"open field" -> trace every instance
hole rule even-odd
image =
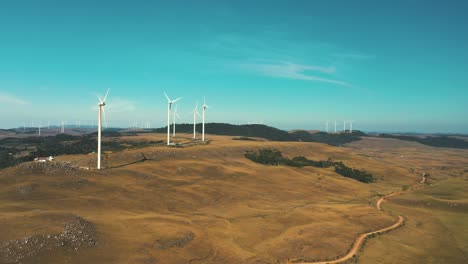
[[[78,169],[95,166],[95,155],[69,155],[56,157],[57,163],[26,163],[0,171],[0,263],[270,263],[285,263],[289,260],[320,261],[345,255],[356,238],[361,234],[388,227],[395,223],[398,215],[402,215],[408,220],[404,227],[371,239],[359,254],[359,263],[424,263],[463,263],[468,252],[467,211],[468,197],[466,196],[468,151],[428,147],[417,143],[390,139],[366,138],[343,147],[334,147],[317,143],[232,140],[229,136],[211,136],[211,144],[181,148],[154,146],[104,154],[104,171]],[[332,168],[301,168],[266,166],[254,163],[244,157],[245,150],[254,150],[261,147],[278,148],[286,157],[303,156],[313,160],[325,160],[329,158],[340,161],[351,167],[368,171],[377,178],[377,183],[365,184],[336,174]],[[106,139],[107,140],[158,141],[166,138],[162,133]],[[389,198],[381,211],[376,209],[376,202],[381,196],[403,191],[401,195]],[[425,189],[421,186],[421,173],[429,174]],[[189,135],[181,135],[178,142],[190,142]]]

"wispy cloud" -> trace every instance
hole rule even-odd
[[[342,81],[329,78],[322,77],[315,74],[311,74],[310,72],[325,74],[330,74],[335,73],[336,69],[333,67],[326,67],[311,65],[307,65],[297,64],[289,62],[279,62],[275,63],[271,62],[272,63],[257,63],[239,64],[242,68],[262,75],[274,77],[279,78],[284,78],[298,80],[303,80],[320,82],[333,84],[342,86],[351,87],[352,85],[348,83]]]
[[[27,101],[10,94],[0,93],[0,103],[12,105],[27,105],[31,103]]]
[[[339,53],[337,54],[333,54],[334,58],[335,57],[346,59],[361,60],[366,60],[375,59],[375,55],[369,55],[357,53]]]

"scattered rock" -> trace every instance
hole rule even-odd
[[[191,231],[183,236],[175,239],[159,240],[156,241],[156,247],[160,249],[168,249],[176,247],[180,248],[184,247],[194,239],[195,236]]]
[[[16,174],[38,174],[53,175],[57,175],[70,174],[75,175],[79,172],[78,168],[73,166],[67,162],[48,162],[44,163],[32,162],[21,163],[21,164],[17,166],[16,170]]]
[[[26,185],[17,187],[17,192],[24,195],[27,194],[28,194],[39,188],[39,184],[28,184],[30,185]]]
[[[63,182],[57,183],[52,184],[52,186],[60,188],[70,189],[80,189],[81,187],[89,182],[87,179],[82,179],[80,178],[75,180]]]
[[[47,234],[29,236],[19,240],[13,240],[0,244],[0,263],[20,263],[26,258],[35,256],[42,252],[54,250],[54,248],[63,247],[67,249],[77,251],[83,247],[92,247],[96,246],[96,231],[94,225],[79,216],[73,216],[72,220],[65,224],[63,232],[55,235]]]

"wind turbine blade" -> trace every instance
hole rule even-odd
[[[176,112],[176,116],[180,119],[181,119],[180,115],[177,113]]]
[[[200,117],[202,116],[200,114],[197,110],[196,114]]]
[[[108,96],[110,89],[109,87],[108,89],[105,96],[103,100],[103,102],[105,102]]]
[[[171,102],[174,103],[180,100],[181,99],[183,98],[181,97],[178,98]]]
[[[98,99],[101,104],[103,103],[102,99],[97,95],[96,95]]]
[[[167,99],[169,103],[170,101],[171,103],[171,100],[167,94],[166,93],[165,91],[164,94]]]

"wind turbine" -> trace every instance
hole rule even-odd
[[[176,135],[176,118],[182,119],[181,118],[178,114],[177,111],[178,106],[177,104],[173,113],[174,117],[173,115],[173,137],[177,136]]]
[[[206,105],[206,99],[204,98],[203,110],[202,123],[202,140],[204,143],[205,139],[205,113],[207,109],[208,108],[211,106]]]
[[[334,131],[336,134],[337,130],[337,123],[335,119],[334,127]]]
[[[193,125],[194,123],[193,134],[193,139],[196,139],[196,117],[197,115],[201,117],[198,111],[198,101],[194,110],[192,112],[194,116],[194,120]]]
[[[327,119],[326,124],[326,131],[328,134],[329,130],[329,123]]]
[[[353,131],[353,122],[355,121],[348,121],[350,125],[350,133],[354,132]]]
[[[170,117],[172,105],[174,103],[183,98],[180,97],[174,100],[171,100],[167,94],[165,92],[164,94],[168,101],[168,110],[167,127],[167,144],[169,147],[170,143]]]
[[[106,105],[105,102],[109,93],[109,90],[111,89],[108,89],[106,94],[104,98],[102,99],[98,96],[99,101],[98,108],[98,150],[97,165],[97,169],[100,170],[101,168],[101,148],[102,120],[103,113],[104,113],[104,117],[105,119],[104,106]]]
[[[346,121],[343,121],[343,132],[346,133]]]

